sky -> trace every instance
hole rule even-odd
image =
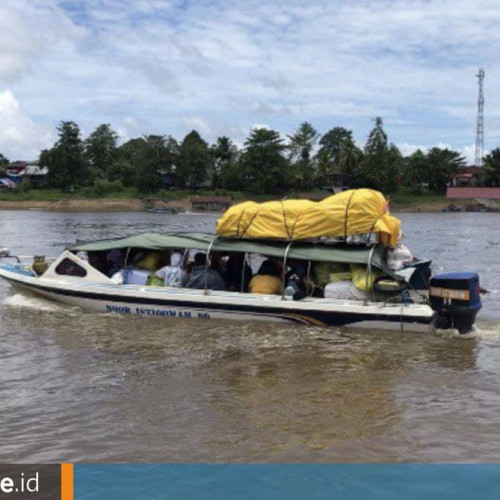
[[[337,125],[351,130],[358,145],[363,146],[376,116],[381,116],[390,141],[398,146],[404,154],[434,146],[447,147],[460,151],[471,163],[474,159],[478,88],[477,74],[479,66],[485,69],[484,135],[486,152],[500,146],[500,95],[498,58],[500,53],[500,6],[496,0],[353,0],[349,1],[285,0],[0,0],[0,152],[10,159],[35,160],[41,149],[51,147],[57,138],[57,126],[63,119],[77,122],[85,138],[101,123],[109,123],[119,134],[121,142],[148,134],[171,135],[179,140],[195,128],[209,144],[224,134],[242,146],[252,127],[263,126],[280,131],[284,137],[294,132],[304,120],[311,123],[321,135]]]

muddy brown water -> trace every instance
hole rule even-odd
[[[434,258],[435,270],[479,270],[482,286],[490,290],[479,318],[479,331],[475,338],[377,331],[365,332],[277,324],[127,317],[88,313],[20,293],[2,281],[0,285],[0,462],[104,461],[125,462],[452,462],[499,461],[500,440],[500,220],[498,214],[400,214],[408,245],[418,256]],[[57,255],[62,248],[76,241],[118,236],[149,230],[213,231],[217,215],[122,213],[55,213],[31,211],[0,212],[0,246],[8,246],[13,253]]]

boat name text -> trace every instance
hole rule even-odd
[[[187,310],[158,309],[143,307],[133,307],[113,305],[106,304],[106,312],[109,312],[123,314],[134,314],[152,316],[165,316],[170,317],[191,318],[196,317],[200,319],[210,319],[210,314],[205,312],[194,312]]]

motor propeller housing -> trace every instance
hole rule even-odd
[[[441,329],[457,328],[460,333],[468,333],[472,331],[476,316],[482,305],[480,295],[479,275],[474,272],[454,272],[433,276],[430,281],[429,296],[430,304],[434,311],[436,311],[435,326]]]

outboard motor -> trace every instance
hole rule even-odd
[[[436,328],[443,329],[456,328],[461,333],[467,333],[472,330],[477,313],[482,307],[480,295],[479,277],[477,273],[471,272],[456,272],[437,275],[432,277],[430,281],[429,294],[430,304],[432,308],[436,313],[435,324]]]

